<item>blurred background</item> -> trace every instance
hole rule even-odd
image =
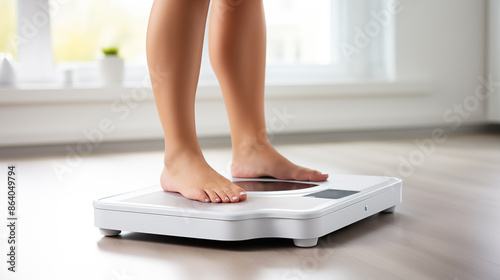
[[[500,103],[497,88],[499,77],[498,32],[498,1],[444,1],[376,0],[372,1],[326,0],[307,1],[293,0],[265,0],[268,39],[267,50],[266,113],[270,132],[274,134],[301,134],[315,132],[380,131],[437,128],[457,130],[497,123],[500,119]],[[71,1],[67,0],[0,0],[0,50],[2,62],[0,93],[0,147],[73,143],[87,139],[84,132],[99,129],[99,122],[110,120],[113,130],[104,132],[102,141],[159,140],[163,137],[154,106],[145,56],[145,34],[152,1],[114,0]],[[197,124],[199,137],[225,137],[230,134],[219,88],[211,67],[205,46],[197,98]],[[269,122],[284,115],[291,117],[272,128]],[[115,50],[106,55],[103,49]]]

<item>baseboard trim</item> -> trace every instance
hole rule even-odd
[[[413,128],[370,130],[342,131],[330,131],[310,133],[286,133],[273,135],[271,141],[275,145],[289,145],[354,141],[373,140],[382,140],[412,138],[425,137],[431,134],[435,127],[417,127]],[[67,143],[65,144],[37,145],[22,146],[0,147],[0,155],[3,160],[7,160],[10,158],[20,158],[68,155],[68,150],[76,151],[78,145],[74,143]],[[162,151],[164,148],[164,142],[161,138],[156,140],[142,140],[126,141],[104,142],[94,147],[91,154],[123,153],[131,152],[141,152]],[[448,136],[455,135],[481,133],[500,135],[500,124],[484,124],[480,125],[463,126],[455,130],[451,128],[442,128]],[[218,148],[231,148],[230,136],[221,136],[219,137],[200,137],[199,140],[202,149]]]

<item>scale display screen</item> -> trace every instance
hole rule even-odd
[[[332,189],[328,189],[326,190],[306,195],[306,197],[326,198],[329,199],[338,199],[351,195],[358,193],[360,192],[358,191],[342,190]]]

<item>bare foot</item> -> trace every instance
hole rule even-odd
[[[266,176],[270,176],[278,179],[289,180],[312,181],[324,181],[328,179],[328,174],[323,174],[318,171],[302,167],[294,164],[280,154],[269,144],[261,144],[258,146],[253,146],[249,149],[245,149],[239,152],[233,153],[233,160],[231,166],[231,172],[233,177],[252,178]]]
[[[181,193],[186,198],[203,202],[221,202],[225,203],[230,202],[244,201],[247,197],[245,190],[237,186],[211,168],[206,162],[202,155],[187,152],[178,154],[171,160],[165,160],[165,166],[162,172],[160,180],[162,188],[166,191]]]

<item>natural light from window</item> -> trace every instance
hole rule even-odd
[[[17,30],[17,0],[1,0],[0,3],[0,52],[12,54],[15,59],[17,56],[17,42],[16,38]]]
[[[60,9],[53,11],[51,15],[52,40],[55,60],[59,62],[93,61],[99,56],[101,49],[106,47],[117,46],[120,51],[120,56],[129,62],[145,62],[145,41],[147,22],[153,0],[88,0],[86,1],[69,1],[65,4],[60,4]],[[268,65],[292,65],[296,64],[317,65],[326,65],[334,63],[338,60],[337,52],[332,52],[332,48],[338,40],[338,35],[332,22],[332,5],[337,5],[339,1],[323,0],[308,1],[298,0],[266,0],[265,4],[268,38]]]
[[[127,61],[145,61],[145,45],[146,29],[152,0],[88,0],[84,1],[69,1],[65,4],[60,4],[60,9],[53,11],[51,15],[52,40],[55,60],[59,62],[66,61],[93,61],[99,57],[102,48],[113,47],[118,47],[120,55]]]
[[[21,81],[32,82],[55,82],[63,73],[70,73],[76,83],[93,83],[100,79],[96,69],[101,61],[103,48],[117,47],[120,55],[125,61],[126,82],[135,82],[143,79],[147,72],[145,45],[148,20],[153,0],[94,0],[78,1],[56,0],[0,0],[0,52],[11,53],[19,61],[20,67],[24,69],[20,74]],[[276,84],[315,83],[319,82],[330,83],[344,79],[369,78],[383,78],[389,76],[393,28],[392,18],[388,18],[388,24],[380,25],[374,16],[381,13],[388,14],[389,5],[387,1],[316,0],[312,1],[296,0],[264,0],[267,26],[267,57],[266,80]],[[199,81],[209,84],[216,82],[208,57],[208,49],[205,44]],[[351,53],[345,53],[346,46],[350,46]],[[360,45],[360,38],[364,38]]]
[[[268,64],[308,64],[325,65],[337,62],[338,58],[337,52],[332,52],[332,46],[336,45],[338,41],[338,24],[331,24],[339,18],[335,17],[338,10],[338,1],[324,0],[309,1],[297,0],[269,0],[264,2],[265,6],[268,38],[267,49]]]

